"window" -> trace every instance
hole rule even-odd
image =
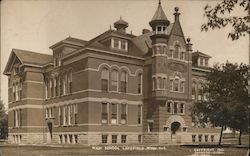
[[[205,135],[205,142],[208,142],[208,135]]]
[[[112,143],[115,143],[113,144],[117,143],[117,135],[112,135]]]
[[[142,143],[142,135],[138,135],[138,143]]]
[[[45,99],[48,99],[49,97],[49,82],[47,78],[45,81]]]
[[[118,118],[117,114],[118,116],[117,111],[117,104],[112,103],[111,106],[111,124],[117,124],[117,116]]]
[[[184,81],[181,81],[180,84],[180,92],[184,92]]]
[[[119,49],[119,40],[117,39],[113,39],[114,44],[113,48]]]
[[[208,59],[205,59],[205,65],[207,68],[208,64]]]
[[[211,142],[214,142],[214,135],[211,135]]]
[[[173,47],[175,48],[174,53],[174,58],[178,59],[180,48],[181,47],[177,44]]]
[[[70,93],[71,95],[72,91],[72,72],[69,72],[68,79],[68,88],[69,86],[68,93]]]
[[[165,30],[166,32],[166,27],[164,26],[156,26],[156,34],[162,34],[166,33]]]
[[[148,125],[148,132],[152,132],[153,130],[153,122],[149,122]]]
[[[180,58],[181,60],[185,60],[185,53],[183,52],[181,52]]]
[[[202,142],[202,135],[199,135],[198,138],[199,142]]]
[[[126,124],[127,114],[127,105],[126,104],[122,104],[121,107],[121,124]]]
[[[62,144],[63,143],[62,136],[63,135],[59,135],[59,144]]]
[[[171,102],[168,102],[167,105],[167,112],[170,113],[171,113]]]
[[[127,86],[128,76],[126,72],[124,71],[122,71],[121,74],[121,92],[126,93],[127,91]]]
[[[13,111],[14,115],[14,127],[21,127],[22,125],[22,110],[20,109],[16,110]]]
[[[57,77],[55,78],[54,79],[54,86],[55,92],[55,96],[58,96],[58,77]]]
[[[126,141],[127,135],[121,135],[121,143],[126,143]]]
[[[163,84],[162,89],[166,89],[166,78],[164,76],[162,84],[162,86]]]
[[[196,135],[192,135],[192,142],[196,142]]]
[[[202,85],[201,82],[198,86],[198,100],[202,100],[203,88],[202,90]]]
[[[196,83],[194,81],[192,84],[192,99],[194,100],[196,96]]]
[[[54,97],[54,83],[53,79],[50,79],[50,91],[51,97]]]
[[[104,68],[103,70],[102,68],[101,75],[101,90],[104,91],[108,91],[108,87],[109,73],[108,69]]]
[[[128,49],[128,42],[123,40],[121,40],[121,50],[123,50],[127,51]]]
[[[181,103],[180,106],[180,113],[183,114],[184,114],[184,110],[185,106],[184,108],[184,103]]]
[[[69,143],[73,143],[73,138],[71,134],[69,136]]]
[[[63,95],[66,95],[67,93],[67,75],[66,73],[63,77]]]
[[[179,79],[175,79],[174,81],[173,88],[174,86],[174,91],[179,91]]]
[[[142,105],[138,105],[138,124],[142,124]]]
[[[157,78],[153,77],[153,87],[152,85],[153,90],[157,89],[156,83],[156,79]]]
[[[108,104],[106,103],[102,103],[102,118],[101,122],[105,124],[109,123],[108,122]]]
[[[77,116],[78,112],[78,104],[74,104],[73,107],[74,119],[74,123],[75,125],[78,124],[78,119],[77,121],[78,115]]]
[[[200,65],[203,66],[203,58],[200,58]]]
[[[63,125],[63,108],[61,107],[60,106],[58,110],[59,116],[59,125]]]
[[[170,80],[170,90],[173,91],[173,80]]]
[[[102,135],[102,143],[105,144],[108,142],[108,135]]]
[[[138,93],[141,94],[142,92],[142,74],[140,74],[142,73],[138,74]]]
[[[118,74],[117,70],[113,70],[111,73],[111,90],[114,91],[118,91]]]
[[[178,103],[176,102],[174,102],[174,111],[173,109],[174,112],[172,113],[177,114],[178,112]]]
[[[75,143],[78,143],[78,135],[74,135]]]
[[[64,93],[64,91],[63,88],[64,90],[63,85],[63,78],[61,76],[59,79],[59,83],[60,95],[61,97]]]
[[[64,139],[65,141],[63,142],[68,143],[68,138],[66,134],[64,135]]]

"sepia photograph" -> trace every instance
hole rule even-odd
[[[250,28],[250,4],[248,0],[93,0],[0,0],[1,31],[0,48],[1,52],[0,61],[0,156],[95,156],[100,155],[111,156],[115,155],[156,156],[249,156],[249,147],[250,77],[250,42],[249,38]]]

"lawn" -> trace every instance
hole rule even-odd
[[[131,155],[142,156],[146,155],[155,156],[189,156],[193,155],[196,151],[203,151],[201,150],[210,151],[218,151],[218,148],[211,146],[206,147],[196,146],[165,146],[165,149],[159,150],[103,150],[96,150],[91,148],[93,147],[85,146],[49,146],[21,145],[17,146],[13,145],[1,145],[0,148],[0,152],[1,156],[71,156],[69,155],[78,156],[87,156],[104,155],[108,156],[115,155]],[[247,148],[225,147],[224,147],[219,151],[224,151],[224,154],[212,154],[212,156],[245,156],[247,152]]]

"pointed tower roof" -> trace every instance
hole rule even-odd
[[[161,5],[161,1],[159,1],[157,10],[156,11],[151,21],[156,20],[168,20],[166,16],[164,11],[163,10]]]
[[[156,25],[153,23],[162,23],[168,25],[169,25],[170,22],[169,21],[166,16],[165,12],[163,10],[161,5],[161,1],[159,0],[158,7],[152,19],[149,24],[150,24],[150,26]]]

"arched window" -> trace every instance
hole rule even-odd
[[[166,89],[166,78],[163,78],[163,89]]]
[[[104,68],[103,68],[101,72],[101,90],[104,91],[108,91],[108,85],[109,77],[109,73],[108,69]]]
[[[167,112],[170,113],[171,113],[171,107],[172,103],[170,102],[168,102],[167,105]]]
[[[121,92],[126,93],[127,92],[127,88],[128,76],[127,72],[123,71],[121,73]]]
[[[178,44],[176,44],[174,48],[175,48],[174,53],[174,58],[178,58],[180,49],[180,45]]]
[[[158,85],[157,83],[158,89],[162,89],[162,78],[160,77],[158,77]]]
[[[118,91],[118,71],[117,70],[113,70],[111,73],[111,90],[114,91]]]
[[[138,75],[138,93],[142,93],[142,74],[140,72]]]

